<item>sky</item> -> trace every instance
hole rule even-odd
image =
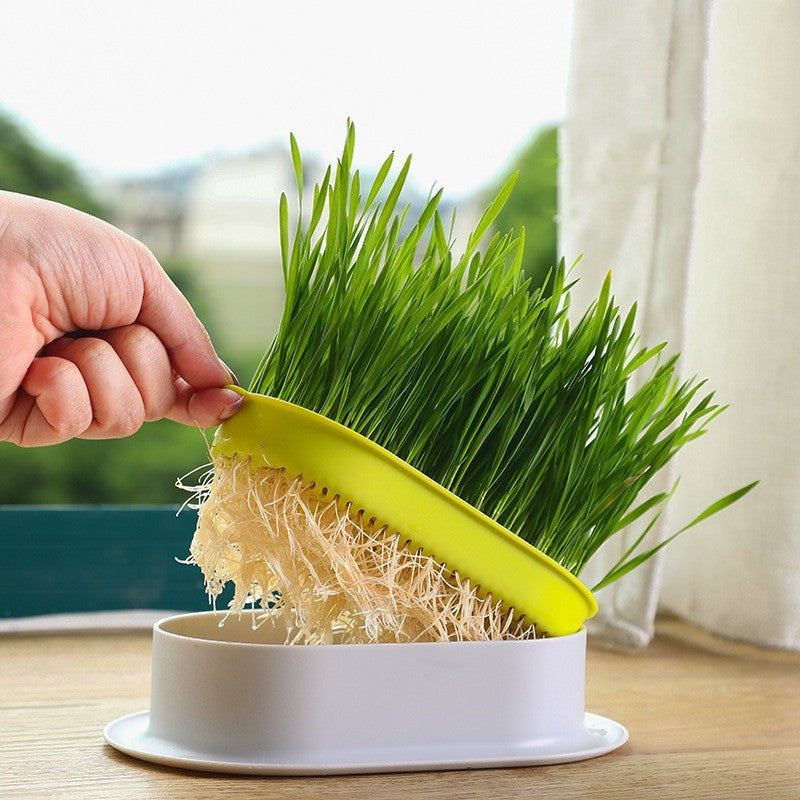
[[[364,166],[379,164],[390,150],[414,155],[413,178],[420,187],[444,186],[449,195],[467,194],[491,182],[533,131],[564,116],[572,5],[566,0],[461,1],[339,2],[162,1],[28,0],[4,5],[0,42],[0,108],[13,113],[40,141],[77,160],[98,180],[148,173],[215,154],[243,152],[296,134],[302,150],[329,160],[340,150],[348,116],[357,124],[356,160]]]

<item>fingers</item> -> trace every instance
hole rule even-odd
[[[91,421],[84,431],[78,434],[80,438],[93,439],[117,438],[130,435],[139,429],[145,420],[146,413],[144,400],[126,364],[108,341],[93,337],[76,339],[63,338],[45,348],[45,354],[75,364],[88,392]]]
[[[44,357],[35,359],[29,368],[10,412],[5,419],[0,432],[2,438],[24,446],[40,446],[60,443],[81,434],[92,424],[92,413],[88,390],[79,369],[73,362],[55,357]]]
[[[102,334],[102,338],[112,346],[132,378],[143,400],[145,411],[145,420],[150,421],[166,417],[186,424],[205,428],[215,426],[234,414],[244,400],[240,394],[226,388],[214,388],[197,391],[184,380],[174,376],[168,353],[160,340],[150,329],[140,325],[132,325]]]
[[[141,398],[144,409],[144,421],[152,421],[165,417],[175,404],[176,396],[176,389],[169,357],[164,347],[156,335],[147,327],[134,324],[98,335],[112,347],[132,379]]]
[[[136,324],[84,338],[61,338],[47,346],[40,357],[34,359],[13,402],[13,406],[0,425],[0,439],[13,441],[23,446],[37,446],[55,444],[74,437],[90,439],[115,438],[133,434],[144,422],[166,417],[191,426],[212,427],[234,414],[242,402],[242,396],[229,389],[213,388],[197,391],[184,380],[174,374],[167,351],[156,335],[146,327]]]
[[[143,246],[139,245],[140,267],[144,282],[144,291],[138,321],[156,333],[168,352],[173,368],[184,381],[196,389],[218,388],[232,382],[232,374],[216,355],[207,332],[187,301],[160,266],[152,254]]]

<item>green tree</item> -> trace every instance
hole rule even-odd
[[[513,159],[506,173],[495,188],[495,193],[515,169],[520,171],[519,178],[508,202],[496,220],[497,230],[518,229],[524,226],[526,234],[523,268],[535,286],[541,285],[557,260],[557,127],[548,127],[538,132]]]
[[[97,216],[106,216],[106,210],[92,195],[80,173],[70,161],[43,148],[17,123],[7,114],[0,111],[0,189],[50,199]]]

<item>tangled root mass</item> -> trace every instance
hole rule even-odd
[[[197,486],[190,486],[199,513],[197,529],[191,545],[189,563],[196,563],[202,570],[210,599],[215,602],[229,581],[235,586],[228,613],[251,613],[255,625],[269,617],[281,615],[288,631],[287,643],[364,643],[424,641],[475,641],[536,638],[535,627],[525,624],[490,596],[482,596],[469,582],[423,553],[413,551],[400,534],[395,534],[312,485],[286,475],[283,469],[252,466],[249,458],[219,456]]]

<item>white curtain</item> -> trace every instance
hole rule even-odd
[[[659,605],[720,634],[768,645],[800,650],[800,222],[800,2],[729,0],[717,2],[694,0],[578,0],[575,10],[567,116],[560,138],[560,251],[570,260],[583,253],[573,297],[580,308],[594,297],[608,268],[613,269],[615,294],[623,307],[639,301],[638,329],[645,344],[668,340],[673,352],[682,351],[681,373],[707,377],[719,400],[731,407],[711,424],[709,432],[679,454],[672,474],[662,476],[660,489],[681,475],[680,487],[651,544],[683,525],[715,499],[757,478],[762,483],[743,500],[672,543],[660,556],[601,592],[594,631],[618,645],[641,646],[649,641]],[[615,561],[634,530],[600,552],[583,577],[589,584]]]

